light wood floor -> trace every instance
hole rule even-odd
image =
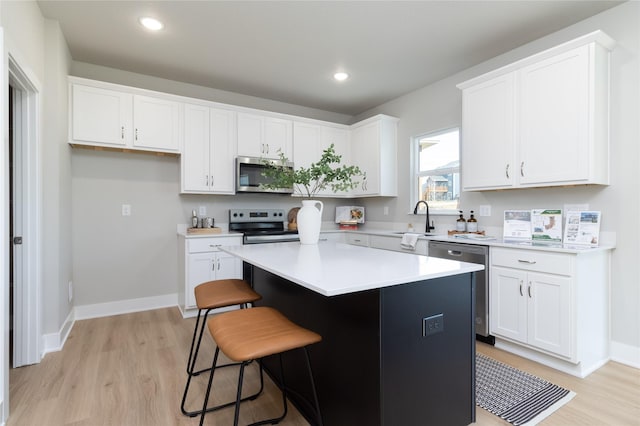
[[[176,307],[158,310],[89,320],[77,321],[62,351],[46,355],[41,364],[10,370],[10,415],[7,426],[84,425],[152,426],[173,425],[197,425],[200,419],[184,417],[179,410],[186,377],[185,367],[195,319],[183,320]],[[576,392],[578,396],[540,424],[545,425],[610,425],[615,426],[640,425],[640,371],[612,362],[582,380],[479,343],[478,351]],[[265,393],[255,401],[242,403],[240,423],[245,424],[279,414],[281,407],[280,393],[267,378]],[[217,390],[222,398],[233,399],[237,369],[227,368],[216,372]],[[207,415],[205,425],[232,425],[233,409],[227,409]],[[189,406],[196,410],[202,402],[206,377],[194,379]],[[482,409],[477,408],[477,425],[509,425]],[[294,426],[309,425],[291,405],[288,417],[280,424]],[[213,346],[208,337],[200,359],[202,368],[212,360]],[[249,392],[257,382],[248,380],[246,387]],[[247,379],[258,376],[251,370],[246,375]]]

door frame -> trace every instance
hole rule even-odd
[[[22,227],[22,263],[14,270],[14,308],[13,367],[39,363],[42,357],[41,262],[41,197],[40,132],[41,108],[40,89],[36,79],[31,77],[9,52],[8,57],[8,80],[5,85],[7,89],[10,84],[14,89],[14,131],[14,172],[15,182],[20,185],[21,196],[13,196],[22,203],[17,210],[19,216],[14,218],[14,224],[19,223]],[[6,203],[6,214],[12,214]],[[15,282],[21,274],[21,283]],[[2,201],[8,203],[8,199]]]

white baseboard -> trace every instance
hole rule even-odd
[[[74,308],[76,320],[88,319],[130,313],[176,306],[178,303],[177,293],[172,294],[117,301],[98,304],[84,305],[77,306]]]
[[[74,311],[72,310],[67,317],[64,322],[60,330],[56,333],[46,334],[42,336],[42,348],[41,359],[48,353],[53,352],[60,351],[64,345],[69,334],[72,328],[75,321],[74,315]]]
[[[640,347],[637,347],[618,342],[612,341],[610,343],[610,355],[611,360],[636,368],[640,369]]]

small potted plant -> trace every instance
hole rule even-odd
[[[285,163],[289,161],[283,153],[279,153],[280,161],[276,162],[265,161],[266,168],[262,174],[270,179],[270,183],[261,185],[266,188],[271,189],[286,187],[293,187],[295,192],[309,199],[301,201],[303,206],[298,213],[297,221],[301,244],[316,244],[319,237],[323,205],[321,201],[309,200],[320,191],[330,188],[334,192],[350,190],[356,187],[361,182],[356,178],[366,179],[365,173],[357,166],[340,165],[342,157],[336,153],[332,143],[323,153],[319,161],[306,167],[294,169],[287,167]]]

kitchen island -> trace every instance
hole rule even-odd
[[[245,261],[245,277],[264,298],[256,305],[274,306],[295,322],[322,335],[323,341],[309,348],[325,426],[356,425],[466,425],[475,421],[475,335],[473,322],[475,293],[474,272],[484,268],[480,265],[330,242],[321,242],[317,245],[302,245],[296,242],[224,247],[220,249]],[[311,390],[301,354],[292,351],[284,356],[287,388],[292,391],[288,397],[308,419],[312,419],[307,402],[311,400]],[[279,368],[276,360],[265,360],[265,367],[275,382],[279,381]]]

